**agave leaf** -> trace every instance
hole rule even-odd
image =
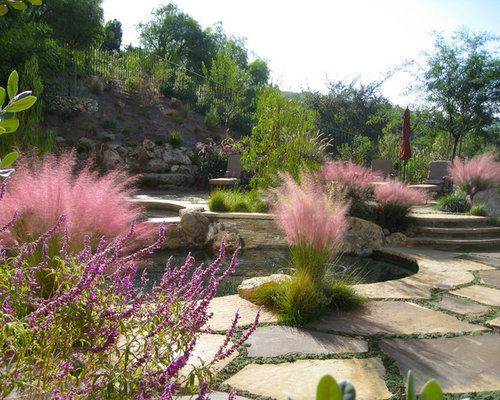
[[[413,374],[411,370],[409,370],[408,373],[407,378],[406,397],[407,400],[417,400],[414,379]]]
[[[16,95],[18,90],[18,85],[19,77],[17,73],[17,71],[13,70],[8,79],[7,91],[9,96],[9,99],[13,99]]]
[[[0,109],[3,104],[5,100],[6,96],[6,92],[4,88],[2,87],[0,87]],[[1,7],[0,9],[0,14],[1,12]]]
[[[2,133],[9,133],[13,132],[17,130],[19,126],[19,121],[16,119],[8,119],[0,121],[0,127],[2,127],[5,131]]]
[[[424,395],[426,400],[443,400],[443,393],[441,388],[436,380],[429,380],[424,386],[421,393],[422,394]]]
[[[37,98],[34,96],[29,96],[24,98],[19,101],[10,104],[4,109],[9,111],[10,112],[18,112],[23,111],[29,108],[36,102]]]
[[[330,375],[324,375],[320,380],[318,384],[317,389],[316,400],[342,400],[343,396],[341,391],[337,383],[334,378]]]
[[[19,155],[20,154],[16,152],[12,152],[8,154],[1,160],[0,168],[4,168],[11,165],[12,164],[16,161]]]

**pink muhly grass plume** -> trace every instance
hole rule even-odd
[[[495,161],[495,159],[492,153],[487,153],[480,155],[478,155],[469,160],[466,159],[463,163],[458,157],[448,166],[448,172],[454,184],[456,184],[473,197],[473,195],[479,191],[484,190],[499,183],[500,183],[500,163]]]
[[[320,174],[321,179],[326,182],[332,183],[348,197],[363,197],[362,194],[367,191],[372,190],[373,186],[373,182],[380,181],[381,177],[378,173],[373,173],[368,169],[349,160],[345,165],[342,161],[332,161],[328,162],[324,165]]]
[[[346,215],[348,207],[341,202],[335,202],[330,199],[323,190],[322,185],[314,181],[309,177],[303,177],[301,185],[297,184],[291,176],[285,175],[283,184],[274,191],[277,197],[272,208],[278,227],[285,232],[288,244],[292,246],[304,243],[309,244],[319,250],[333,251],[340,241],[347,227]]]
[[[85,235],[89,235],[92,241],[101,239],[112,240],[127,233],[133,219],[144,212],[141,208],[124,199],[134,191],[129,187],[135,178],[126,176],[122,171],[115,171],[103,176],[93,172],[86,166],[77,173],[73,173],[75,166],[75,159],[72,153],[65,153],[58,158],[49,156],[42,160],[36,159],[29,161],[25,159],[18,163],[15,172],[9,181],[0,212],[0,224],[9,221],[15,210],[20,209],[20,216],[11,229],[3,234],[2,239],[6,245],[18,244],[36,238],[53,227],[63,213],[67,215],[67,225],[73,249],[83,249]],[[153,237],[155,228],[149,223],[141,222],[136,225],[135,239],[139,241],[147,240]]]
[[[381,185],[376,185],[374,188],[376,200],[383,205],[396,205],[409,208],[409,207],[420,204],[425,203],[426,195],[423,191],[416,189],[410,188],[406,185],[398,181],[393,180]]]

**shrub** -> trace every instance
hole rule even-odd
[[[116,120],[112,119],[104,119],[101,124],[102,128],[105,129],[109,129],[116,128],[117,124]]]
[[[466,213],[471,209],[471,205],[470,201],[467,197],[466,193],[458,189],[457,191],[441,196],[437,201],[435,208],[441,211],[456,213]]]
[[[181,133],[177,131],[174,131],[170,133],[167,139],[167,142],[175,148],[181,147],[183,144],[183,138],[182,133]]]
[[[412,206],[424,203],[426,199],[426,194],[422,191],[410,188],[401,182],[395,181],[390,181],[382,185],[376,185],[374,189],[376,199],[378,203],[376,207],[375,216],[376,223],[392,232],[404,230],[409,223],[408,215],[411,210]]]
[[[347,304],[360,304],[362,300],[352,288],[342,291],[338,288],[346,286],[327,275],[330,265],[347,225],[345,215],[348,207],[326,195],[322,185],[310,176],[302,176],[302,184],[297,184],[290,175],[284,177],[283,184],[273,192],[272,210],[275,214],[276,224],[283,230],[291,252],[291,266],[295,271],[290,281],[267,286],[255,295],[254,299],[273,305],[283,323],[298,326],[305,324],[333,307],[339,308]]]
[[[488,216],[488,212],[486,206],[483,204],[479,204],[472,206],[472,207],[469,212],[470,215],[479,216],[484,216],[484,217]]]
[[[209,200],[208,205],[210,210],[216,212],[267,212],[268,208],[267,204],[262,200],[258,192],[254,191],[246,192],[241,191],[238,187],[234,190],[217,190],[213,192]]]
[[[373,193],[373,182],[380,180],[380,175],[373,173],[368,169],[349,160],[346,164],[341,161],[331,161],[326,163],[319,174],[321,180],[327,184],[329,192],[341,194],[350,204],[350,215],[364,217],[360,216],[365,214],[370,215],[369,207],[365,205],[365,201],[369,199]]]
[[[101,238],[112,240],[126,233],[132,220],[143,213],[143,209],[124,199],[134,192],[130,185],[134,182],[135,178],[125,176],[124,172],[116,171],[100,177],[87,166],[75,174],[76,162],[72,153],[64,153],[58,158],[49,155],[43,160],[35,158],[29,160],[25,158],[18,163],[16,172],[11,178],[0,208],[0,223],[5,224],[18,209],[19,216],[9,229],[1,234],[4,245],[17,247],[42,235],[54,226],[61,214],[66,214],[68,222],[67,226],[73,250],[81,250],[88,234],[92,245],[96,245]],[[153,225],[141,221],[136,227],[136,237],[141,240],[145,240],[152,236]]]
[[[216,129],[220,124],[220,122],[218,114],[216,109],[215,108],[211,108],[209,112],[206,114],[205,119],[205,124],[207,128],[208,129],[212,131],[216,130]]]
[[[63,283],[49,299],[38,297],[34,277],[36,271],[48,260],[45,256],[40,265],[31,266],[25,261],[35,246],[43,246],[53,232],[64,227],[62,218],[49,235],[43,236],[33,243],[25,243],[19,257],[7,259],[3,255],[0,265],[0,300],[1,305],[0,324],[3,333],[0,337],[2,372],[0,376],[0,396],[7,399],[13,394],[28,398],[74,399],[102,399],[175,398],[181,386],[192,392],[206,393],[215,377],[210,368],[214,363],[227,357],[246,340],[258,323],[258,316],[250,329],[235,344],[230,341],[236,330],[237,314],[224,343],[213,358],[199,367],[188,366],[197,341],[211,317],[208,308],[218,286],[234,269],[237,262],[235,253],[228,268],[220,274],[226,244],[221,245],[219,257],[207,268],[198,267],[192,272],[195,260],[189,255],[181,268],[173,268],[168,261],[163,278],[149,291],[144,290],[148,278],[145,272],[138,280],[136,263],[159,246],[164,238],[164,228],[160,228],[160,238],[154,245],[118,260],[116,256],[133,234],[133,228],[127,235],[107,245],[103,241],[94,252],[88,245],[79,253],[71,253],[66,245],[56,261],[61,264],[54,273]],[[116,271],[110,276],[104,275],[107,270]]]
[[[90,81],[89,87],[91,92],[95,95],[101,95],[104,91],[106,85],[105,84],[105,80],[101,77],[97,76],[93,76]]]
[[[456,185],[472,199],[476,193],[494,186],[500,183],[500,162],[496,162],[492,153],[487,153],[475,156],[471,160],[467,160],[463,163],[458,157],[449,166],[448,171],[453,182]]]

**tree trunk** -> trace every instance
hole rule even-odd
[[[454,138],[453,152],[451,160],[454,160],[456,155],[456,152],[459,140],[461,135],[457,135],[453,134]]]

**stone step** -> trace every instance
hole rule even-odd
[[[414,247],[423,247],[444,250],[460,250],[477,249],[496,248],[500,248],[500,238],[474,239],[451,239],[420,236],[408,238],[407,246]]]
[[[423,236],[443,238],[451,239],[455,238],[474,239],[500,238],[500,227],[493,226],[469,227],[436,227],[420,226],[415,231]]]
[[[488,217],[475,216],[471,216],[460,214],[453,214],[445,215],[442,214],[438,215],[409,215],[418,226],[433,227],[452,227],[456,228],[463,227],[484,227],[491,226],[491,221]]]

